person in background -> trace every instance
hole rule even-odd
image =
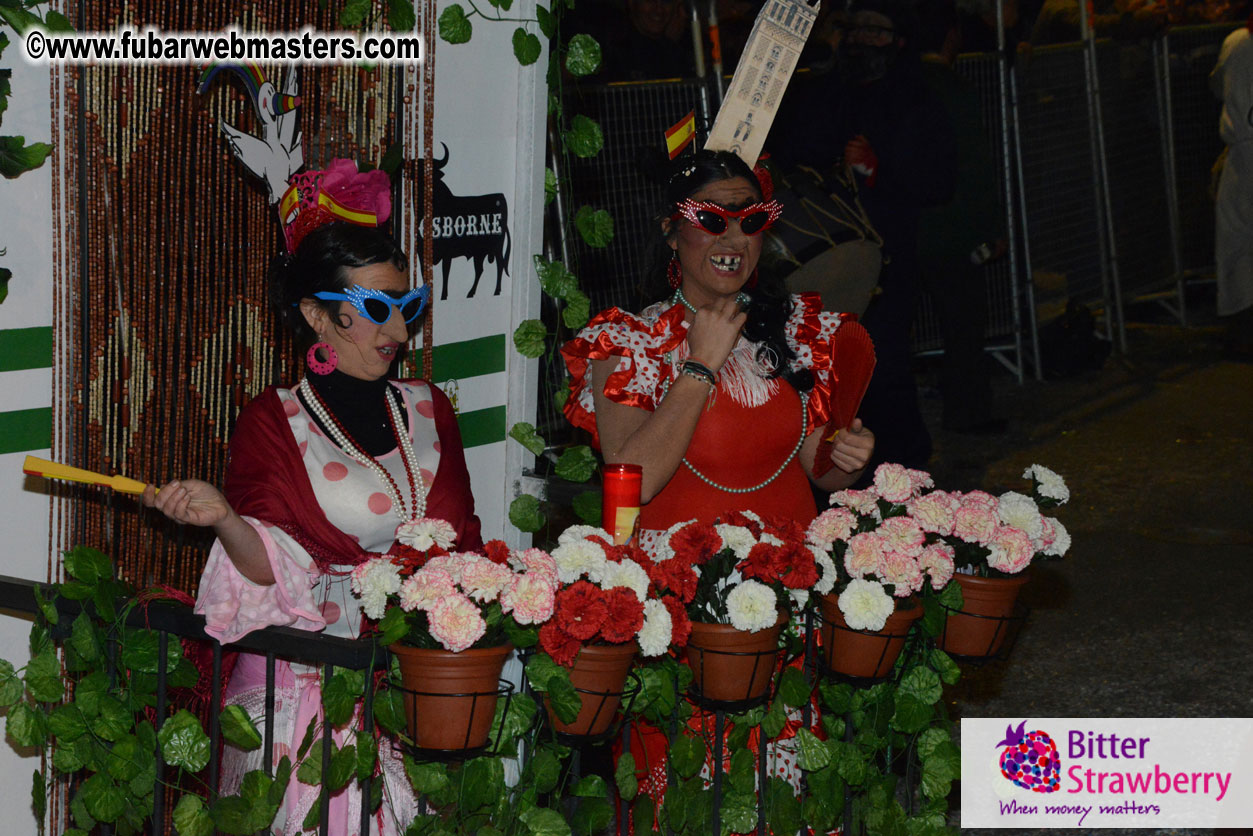
[[[1219,126],[1222,139],[1227,144],[1226,159],[1220,178],[1216,203],[1217,314],[1227,322],[1226,347],[1230,353],[1242,359],[1253,359],[1253,117],[1253,40],[1250,36],[1251,17],[1249,23],[1231,33],[1224,42],[1211,77],[1211,89],[1224,101]]]
[[[985,434],[1003,431],[1007,423],[993,412],[989,361],[983,349],[988,317],[988,303],[984,264],[1004,254],[1005,248],[992,157],[984,131],[977,90],[953,69],[960,47],[959,16],[953,0],[926,0],[919,6],[923,79],[944,105],[957,139],[958,161],[956,188],[950,202],[923,211],[920,224],[919,251],[923,286],[929,294],[940,322],[944,353],[940,385],[945,429],[966,433]]]

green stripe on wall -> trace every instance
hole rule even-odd
[[[4,412],[0,412],[0,453],[22,452],[49,448],[51,440],[52,414],[51,407],[37,408]],[[501,413],[500,420],[503,428],[504,408],[500,407]]]
[[[498,334],[481,338],[435,346],[433,350],[433,382],[442,383],[452,379],[460,379],[506,371],[505,334]],[[423,351],[414,352],[414,360],[420,370]]]
[[[464,448],[469,448],[499,442],[505,440],[505,405],[460,413],[458,418]]]
[[[0,330],[0,371],[10,371],[51,367],[53,363],[53,331],[51,326],[9,329]]]

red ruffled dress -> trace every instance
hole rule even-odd
[[[789,347],[798,355],[793,367],[812,370],[816,386],[803,396],[781,379],[768,379],[757,356],[759,345],[742,337],[721,370],[717,394],[700,417],[684,460],[666,486],[640,511],[640,542],[648,552],[670,526],[695,519],[706,524],[735,509],[788,517],[806,526],[817,514],[809,482],[798,457],[800,441],[828,420],[831,364],[830,338],[845,317],[822,311],[818,294],[793,295],[794,308],[784,328]],[[612,308],[598,315],[561,351],[571,374],[571,392],[564,414],[575,425],[589,431],[599,446],[590,370],[590,361],[616,357],[621,359],[605,385],[604,394],[616,403],[654,411],[677,376],[680,364],[689,356],[683,306],[661,301],[636,315]],[[642,753],[641,791],[659,800],[665,789],[665,736],[637,725],[631,748]],[[791,738],[800,724],[798,719],[770,746],[770,772],[797,786],[800,776]],[[707,736],[713,734],[713,716],[697,714],[691,722]]]

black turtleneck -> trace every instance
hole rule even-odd
[[[402,408],[401,413],[405,426],[400,431],[407,431],[407,416],[398,392],[390,386],[386,377],[375,380],[358,379],[337,370],[325,375],[306,374],[305,381],[314,388],[329,411],[347,432],[352,441],[359,445],[371,456],[377,457],[396,449],[397,442],[393,432],[385,397],[393,397]],[[333,438],[328,429],[314,416],[315,421],[329,438]]]

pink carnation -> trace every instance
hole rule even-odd
[[[447,572],[455,582],[460,583],[462,570],[465,556],[460,552],[448,555],[440,555],[432,558],[424,564],[423,569],[438,569]]]
[[[999,526],[999,519],[994,509],[977,506],[968,506],[964,504],[954,515],[953,535],[966,542],[985,544]]]
[[[954,561],[955,553],[953,548],[947,544],[937,543],[927,547],[919,559],[919,565],[930,576],[933,589],[942,590],[950,581],[954,572]]]
[[[925,535],[917,522],[909,517],[902,516],[886,519],[875,532],[883,539],[885,549],[916,557],[921,551],[924,543]]]
[[[874,487],[880,496],[890,502],[898,504],[902,504],[910,499],[914,492],[914,486],[908,470],[901,465],[892,463],[884,463],[877,468],[874,475]]]
[[[501,592],[511,583],[514,576],[512,571],[506,566],[495,563],[486,558],[467,558],[462,567],[462,574],[460,584],[465,593],[478,602],[487,603],[497,599]]]
[[[946,536],[953,533],[955,513],[960,506],[960,501],[951,494],[943,491],[934,491],[910,501],[908,505],[910,513],[924,531]]]
[[[428,565],[417,571],[402,584],[399,595],[401,608],[406,611],[427,610],[439,600],[457,593],[454,579],[448,572],[438,568],[433,568]]]
[[[836,540],[847,541],[856,527],[858,518],[846,508],[832,508],[823,512],[810,523],[806,533],[806,542],[827,548]]]
[[[440,599],[428,610],[428,621],[431,634],[449,651],[458,652],[469,648],[486,632],[486,624],[477,605],[464,595],[455,594]]]
[[[528,574],[516,576],[507,590],[500,597],[502,609],[505,613],[512,612],[515,620],[519,625],[536,624],[547,621],[553,613],[555,597],[555,582],[539,574]]]
[[[868,516],[877,514],[877,501],[879,497],[873,490],[854,490],[850,489],[833,493],[831,497],[831,504],[843,506],[850,509],[858,515]]]
[[[556,586],[558,572],[556,560],[549,553],[537,548],[531,548],[513,553],[512,557],[515,564],[515,569],[525,568],[526,572],[543,577]]]
[[[908,554],[891,551],[887,551],[884,556],[882,577],[884,582],[894,584],[894,597],[905,597],[921,589],[925,580],[917,558]]]
[[[884,549],[883,540],[875,533],[861,533],[855,535],[849,540],[848,547],[844,557],[845,570],[853,578],[863,578],[867,575],[879,573],[882,561]]]
[[[930,474],[924,471],[912,469],[907,469],[907,473],[910,478],[913,492],[916,496],[921,490],[926,489],[934,488],[935,484]]]
[[[961,502],[963,508],[972,507],[980,507],[989,509],[995,511],[999,505],[999,500],[994,496],[983,491],[975,490],[960,496]]]
[[[1022,530],[1009,526],[999,526],[985,544],[990,550],[987,560],[989,567],[1008,574],[1014,574],[1022,571],[1028,566],[1035,552],[1029,537]]]

